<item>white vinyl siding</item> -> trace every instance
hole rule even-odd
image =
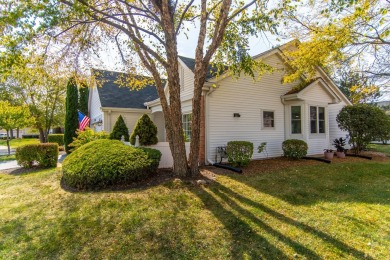
[[[333,142],[334,139],[342,137],[345,138],[348,134],[348,132],[343,131],[339,129],[336,119],[337,116],[340,111],[343,107],[347,105],[346,103],[342,101],[338,104],[333,104],[329,105],[328,109],[329,123],[329,134],[330,142]]]
[[[179,71],[181,75],[183,75],[180,82],[183,82],[183,86],[181,89],[181,99],[184,100],[185,100],[192,97],[193,93],[194,79],[194,75],[192,71],[183,63],[180,60],[179,62]]]
[[[150,113],[151,112],[145,109],[144,111],[134,112],[115,111],[109,112],[105,111],[104,114],[104,119],[105,117],[104,124],[104,130],[108,132],[111,132],[115,123],[121,114],[129,130],[129,132],[130,136],[138,120],[142,115],[146,113]]]
[[[89,113],[91,120],[90,122],[91,128],[93,124],[101,119],[102,120],[104,120],[103,116],[103,112],[101,110],[101,103],[100,98],[98,92],[99,91],[98,87],[94,87],[89,90],[90,92],[91,90],[90,109]],[[104,130],[102,125],[100,126],[98,126],[96,125],[95,131],[100,131]]]
[[[310,87],[307,91],[303,90],[304,94],[302,96],[303,99],[313,102],[326,103],[331,103],[333,102],[332,98],[327,90],[325,90],[323,86],[317,82],[314,86]]]
[[[216,147],[226,145],[228,141],[241,140],[253,142],[255,148],[253,158],[265,158],[265,153],[258,154],[256,147],[263,142],[267,142],[267,151],[269,156],[278,156],[282,155],[281,144],[285,140],[284,111],[284,106],[281,101],[280,97],[292,88],[296,84],[281,84],[282,72],[276,72],[272,74],[266,74],[258,81],[254,81],[251,77],[242,75],[238,80],[233,79],[229,77],[218,82],[219,88],[214,92],[206,97],[206,115],[208,138],[206,142],[208,159],[215,161]],[[259,113],[262,109],[267,110],[274,111],[274,128],[269,129],[262,127],[262,120],[259,120]],[[280,68],[283,67],[282,62],[275,54],[265,61],[273,66]],[[241,117],[234,117],[233,113],[239,113]]]

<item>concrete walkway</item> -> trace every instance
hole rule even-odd
[[[11,161],[0,162],[0,171],[3,170],[13,169],[16,168],[20,168],[22,167],[18,165],[16,160],[9,160]],[[60,167],[64,159],[66,158],[67,154],[63,154],[58,156],[58,160],[57,167]]]
[[[8,150],[7,146],[0,146],[0,155],[8,155]],[[12,149],[11,147],[11,154],[14,154],[15,153],[15,149]]]

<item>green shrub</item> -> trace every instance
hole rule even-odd
[[[160,151],[155,149],[143,147],[139,147],[138,149],[140,149],[147,154],[149,159],[153,160],[153,162],[150,170],[153,172],[157,172],[157,171],[161,157],[162,155]]]
[[[121,140],[122,136],[124,136],[124,139],[127,143],[129,140],[129,131],[126,125],[122,116],[120,115],[117,120],[109,137],[110,139]]]
[[[139,142],[141,146],[144,146],[156,144],[158,142],[157,133],[157,128],[156,126],[147,114],[145,114],[140,117],[135,126],[130,138],[130,142],[133,146],[135,143],[137,134],[139,137]]]
[[[125,145],[121,142],[117,140],[110,140],[102,139],[96,140],[84,145],[70,154],[64,161],[62,165],[63,173],[63,178],[64,184],[77,189],[99,189],[115,185],[125,185],[149,177],[152,173],[150,170],[154,161],[149,159],[147,154],[140,149]]]
[[[48,137],[48,142],[51,143],[56,143],[60,146],[64,146],[64,134],[49,134]]]
[[[343,107],[337,116],[336,120],[340,129],[346,131],[348,131],[350,139],[349,138],[349,143],[353,145],[353,151],[358,154],[361,151],[373,140],[377,138],[382,140],[387,138],[390,134],[390,119],[383,110],[377,107],[372,106],[365,104],[358,104],[356,105]]]
[[[288,139],[290,140],[286,140],[282,143],[282,147],[284,154],[284,156],[291,159],[300,159],[307,155],[308,146],[306,142],[302,140],[294,139]]]
[[[228,158],[229,163],[230,163],[234,166],[247,166],[252,157],[254,148],[253,143],[246,141],[231,141],[227,143],[226,151]]]
[[[76,131],[79,127],[78,114],[77,107],[78,109],[78,92],[75,78],[71,78],[68,82],[67,86],[66,97],[66,105],[65,103],[66,110],[65,121],[64,136],[65,150],[68,155],[71,151],[69,145],[73,141],[73,137],[77,137]]]
[[[32,167],[35,161],[40,167],[56,167],[58,158],[58,143],[44,143],[42,144],[35,144],[25,145],[17,148],[15,156],[16,156],[17,163],[23,167],[28,168]]]
[[[95,132],[94,130],[87,127],[82,131],[78,130],[76,131],[77,135],[78,136],[73,138],[73,142],[69,145],[71,153],[83,145],[95,140],[102,139],[107,139],[109,138],[109,134],[103,131],[99,132]]]

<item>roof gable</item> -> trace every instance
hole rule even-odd
[[[341,98],[338,94],[336,94],[332,87],[327,84],[321,77],[319,77],[314,79],[302,86],[294,88],[287,92],[283,97],[286,99],[291,99],[298,98],[296,99],[308,100],[313,99],[313,96],[323,101],[329,101],[333,103],[337,103],[340,102]],[[327,97],[323,96],[327,94]]]
[[[102,107],[128,108],[145,109],[144,103],[154,100],[158,97],[157,91],[155,85],[148,85],[139,90],[133,90],[128,86],[120,86],[119,81],[124,78],[128,76],[128,74],[124,73],[102,70],[92,70],[98,87],[98,92]]]

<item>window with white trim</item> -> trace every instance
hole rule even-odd
[[[321,133],[325,133],[325,108],[323,107],[314,106],[310,106],[310,131],[312,134]]]
[[[300,134],[302,133],[301,124],[302,120],[301,111],[301,106],[291,106],[291,133],[294,134]]]
[[[191,128],[192,118],[192,114],[184,114],[183,113],[182,118],[183,131],[186,138],[185,138],[186,140],[184,141],[190,141],[191,137]]]
[[[274,111],[264,110],[263,111],[262,115],[263,117],[263,128],[273,128],[274,126]]]

